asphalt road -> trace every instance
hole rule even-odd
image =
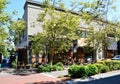
[[[120,84],[120,75],[115,75],[117,76],[112,76],[110,77],[97,79],[93,80],[93,79],[90,81],[66,81],[66,84]]]

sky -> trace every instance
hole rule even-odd
[[[6,11],[8,11],[11,15],[12,13],[12,12],[16,10],[18,13],[16,16],[13,16],[13,19],[17,20],[17,19],[22,17],[24,12],[24,5],[26,0],[9,0],[10,2],[11,3],[7,5],[7,7]],[[116,7],[116,11],[111,11],[108,16],[108,20],[110,21],[119,20],[120,22],[120,0],[115,0],[114,4]],[[63,1],[67,4],[65,5],[68,5],[68,3],[70,0],[65,0]],[[35,0],[38,1],[43,1],[41,0]],[[75,1],[73,0],[71,0],[71,1]],[[90,0],[85,0],[88,1]]]

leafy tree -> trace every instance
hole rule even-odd
[[[3,53],[1,54],[6,55],[6,50],[8,46],[8,41],[6,39],[8,38],[7,29],[6,31],[7,27],[6,25],[8,24],[8,23],[10,19],[10,17],[8,13],[3,10],[7,7],[6,6],[9,2],[6,0],[0,0],[0,53]]]
[[[82,20],[84,20],[86,24],[87,23],[89,25],[90,29],[89,36],[87,41],[88,45],[91,44],[93,44],[95,52],[97,49],[101,49],[101,47],[104,54],[105,57],[106,55],[105,50],[107,50],[107,46],[109,45],[109,43],[108,37],[111,33],[114,37],[115,32],[114,34],[115,25],[113,23],[109,22],[108,21],[107,17],[109,12],[113,11],[113,9],[114,11],[116,7],[113,4],[113,0],[91,0],[93,1],[83,2],[76,3],[78,4],[77,7],[79,7],[78,10],[79,13],[81,13]],[[96,22],[97,24],[98,26],[99,24],[99,29],[97,26],[96,28],[94,24],[91,24],[91,22]],[[96,55],[95,56],[96,58]]]
[[[115,37],[118,39],[116,40],[120,40],[120,23],[118,21],[117,26],[115,33]]]
[[[33,43],[34,50],[40,49],[38,50],[44,49],[45,52],[45,47],[46,45],[49,46],[49,51],[51,55],[51,60],[52,60],[55,53],[52,52],[56,52],[60,50],[67,49],[66,45],[67,46],[71,46],[72,45],[72,41],[77,39],[79,37],[75,37],[81,33],[79,32],[78,31],[78,24],[80,24],[79,21],[80,21],[79,18],[82,18],[82,22],[83,20],[90,28],[89,38],[87,41],[88,45],[94,44],[94,48],[95,52],[101,45],[104,52],[107,48],[109,42],[107,36],[111,34],[115,34],[114,32],[114,28],[115,28],[113,24],[108,22],[107,18],[108,12],[112,11],[114,9],[115,11],[115,6],[112,5],[113,1],[114,0],[92,0],[88,2],[83,2],[73,1],[71,4],[72,7],[69,10],[64,8],[64,4],[60,2],[62,0],[44,0],[43,4],[44,12],[39,14],[38,20],[39,22],[43,22],[43,32],[40,33],[34,36]],[[97,28],[96,29],[92,23],[92,27],[91,25],[91,22],[95,22],[99,25],[102,27]],[[58,6],[63,9],[60,11],[65,11],[63,12],[57,12],[55,9],[56,6]],[[77,11],[76,13],[77,15],[70,13],[70,11],[73,12],[73,11]],[[35,46],[40,46],[36,48]],[[75,32],[76,30],[77,32],[77,33]],[[57,50],[56,48],[57,46]]]
[[[26,28],[25,25],[25,21],[21,19],[20,20],[14,21],[11,20],[9,27],[9,33],[11,37],[10,40],[11,40],[16,44],[19,40],[21,36]]]
[[[25,22],[23,20],[13,21],[11,15],[7,12],[5,11],[6,7],[6,5],[10,3],[8,0],[0,0],[0,53],[2,53],[5,57],[8,53],[8,49],[10,48],[13,48],[13,46],[11,47],[11,43],[12,45],[14,39],[14,42],[17,42],[17,38],[18,39],[20,34],[22,33],[25,28]],[[12,13],[15,15],[16,12]]]
[[[73,14],[66,9],[64,7],[63,3],[57,2],[57,0],[53,0],[53,3],[52,0],[47,1],[47,0],[45,1],[47,2],[43,2],[44,10],[44,12],[40,13],[38,17],[38,21],[41,22],[43,22],[43,31],[34,36],[33,41],[33,46],[34,50],[37,50],[39,48],[40,50],[43,49],[45,50],[45,46],[49,46],[50,60],[51,64],[53,61],[53,60],[55,53],[56,53],[62,50],[66,50],[69,48],[67,47],[73,46],[73,40],[76,40],[78,38],[78,34],[77,36],[76,32],[78,28],[79,22],[79,16],[77,16]],[[57,11],[56,4],[60,7],[63,9],[57,9],[60,11]],[[45,4],[44,6],[44,3],[48,3],[47,5]]]

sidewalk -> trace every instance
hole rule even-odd
[[[92,84],[92,80],[94,82],[100,80],[100,81],[104,79],[116,76],[118,76],[119,79],[120,77],[119,78],[120,74],[120,70],[114,71],[109,72],[95,75],[88,78],[83,79],[81,78],[66,80],[64,82],[60,79],[58,77],[66,75],[68,75],[68,71],[66,70],[62,70],[64,71],[57,71],[42,73],[31,74],[23,76],[18,75],[14,75],[9,73],[4,72],[4,71],[0,73],[0,84],[79,84],[84,83],[82,84],[86,83],[84,84],[90,84],[88,83]],[[98,83],[93,83],[96,84]],[[101,83],[104,84],[106,83]],[[120,84],[120,82],[118,83]],[[11,72],[11,69],[10,70]]]
[[[15,75],[14,75],[0,76],[0,84],[66,84],[64,83],[59,79],[52,76],[47,75],[43,73],[38,73],[40,74],[33,74],[25,76]]]
[[[50,75],[57,78],[63,76],[68,75],[68,71],[66,70],[62,70],[64,71],[59,71],[47,72],[44,74]]]

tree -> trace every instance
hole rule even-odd
[[[7,30],[7,26],[6,26],[8,23],[10,19],[10,17],[8,13],[3,10],[7,7],[6,6],[9,2],[6,0],[1,0],[0,3],[0,53],[3,53],[1,54],[6,55],[6,50],[8,46],[8,41],[7,40],[8,36],[7,32],[6,28]]]
[[[105,49],[106,51],[109,44],[108,37],[108,36],[112,34],[114,37],[115,32],[114,34],[115,30],[114,32],[115,27],[114,23],[110,22],[108,22],[108,13],[110,13],[110,11],[115,10],[115,6],[113,4],[113,0],[91,0],[93,1],[85,2],[81,2],[77,3],[79,7],[78,12],[81,13],[82,20],[84,20],[86,24],[87,23],[89,25],[90,29],[89,36],[87,41],[88,45],[91,44],[93,44],[94,48],[93,50],[95,50],[95,51],[102,48],[103,55],[106,56],[106,54]],[[99,25],[101,26],[98,28],[97,29],[93,23],[91,26],[91,22],[96,22],[98,26]],[[96,54],[94,54],[95,56],[96,58]]]
[[[22,19],[15,21],[11,20],[10,22],[9,29],[10,40],[11,40],[15,43],[13,44],[17,44],[17,43],[19,40],[21,36],[24,32],[25,28],[26,30],[25,21]]]
[[[115,33],[115,37],[118,39],[116,40],[120,40],[120,23],[118,21],[117,26]]]
[[[71,12],[64,8],[64,7],[63,3],[58,2],[60,3],[55,2],[58,0],[53,0],[53,3],[52,0],[47,0],[49,1],[45,0],[47,1],[43,2],[44,12],[40,13],[38,17],[38,21],[41,22],[43,22],[43,31],[33,37],[35,38],[31,39],[33,40],[33,44],[34,50],[39,49],[37,48],[44,49],[45,51],[46,46],[49,46],[50,59],[50,63],[54,62],[53,61],[53,60],[55,53],[56,53],[62,50],[67,50],[69,46],[70,47],[73,46],[73,41],[79,38],[78,37],[78,36],[76,32],[78,30],[79,20],[79,16],[72,14]],[[59,6],[63,9],[58,10],[60,11],[55,10],[58,8],[55,7],[56,3],[60,5]],[[46,2],[47,4],[47,5],[45,4]],[[52,5],[51,3],[52,1]]]
[[[13,21],[11,15],[7,12],[5,11],[7,3],[8,5],[9,3],[9,1],[7,0],[0,0],[0,53],[1,53],[5,56],[6,56],[9,48],[11,49],[15,47],[12,46],[11,48],[12,43],[13,45],[13,39],[15,43],[16,41],[17,43],[20,34],[22,33],[25,28],[25,22],[23,20]],[[15,15],[15,12],[13,12],[13,15]]]

